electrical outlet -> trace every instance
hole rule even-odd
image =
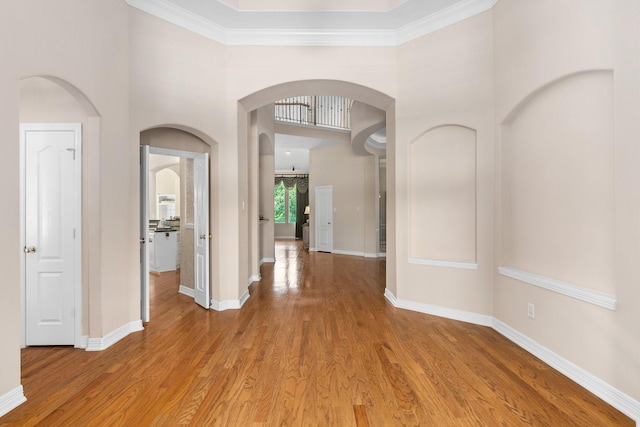
[[[534,319],[535,317],[534,304],[530,303],[528,303],[528,310],[527,314],[529,318]]]

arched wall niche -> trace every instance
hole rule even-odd
[[[81,123],[82,129],[82,290],[81,324],[83,336],[100,336],[102,321],[99,308],[92,311],[92,307],[98,307],[102,304],[100,287],[102,262],[101,253],[102,220],[101,215],[101,177],[100,173],[101,117],[91,100],[76,86],[61,78],[48,75],[22,77],[19,83],[19,122],[62,123]]]
[[[451,263],[469,268],[476,267],[477,258],[476,201],[477,176],[476,169],[476,130],[468,127],[456,124],[446,124],[427,129],[410,143],[409,177],[409,256],[413,263]]]
[[[500,264],[505,267],[603,292],[614,293],[614,228],[615,224],[614,201],[614,130],[613,113],[614,97],[613,72],[609,70],[587,70],[564,76],[547,83],[524,98],[502,121],[500,146],[501,220]]]

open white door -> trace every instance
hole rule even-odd
[[[81,124],[21,124],[21,140],[23,155],[24,265],[25,345],[70,345],[79,344],[80,319],[81,245]]]
[[[209,226],[209,158],[207,153],[198,155],[194,159],[194,213],[195,273],[194,296],[196,303],[207,309],[210,307],[209,262],[210,233]]]
[[[145,145],[140,146],[140,263],[141,285],[141,320],[148,323],[150,319],[149,298],[149,243],[149,207],[149,150],[149,146]]]
[[[315,187],[315,217],[316,239],[316,250],[324,252],[333,252],[333,224],[332,186]]]

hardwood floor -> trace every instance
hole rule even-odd
[[[241,310],[218,312],[201,309],[188,297],[178,294],[178,279],[174,271],[152,276],[151,323],[103,352],[90,352],[64,347],[32,347],[22,351],[22,381],[28,401],[0,419],[0,425],[85,426],[415,426],[633,426],[633,421],[515,345],[491,329],[393,308],[384,298],[385,261],[304,251],[298,241],[277,241],[276,263],[262,266],[262,280],[251,285],[250,297]]]

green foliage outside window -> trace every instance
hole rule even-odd
[[[296,186],[287,191],[283,183],[280,184],[274,187],[274,223],[296,223]]]
[[[286,219],[285,216],[285,196],[286,190],[283,183],[278,184],[280,185],[274,187],[274,223],[284,223]]]
[[[297,188],[295,185],[289,190],[288,195],[289,208],[288,221],[290,223],[295,223],[297,214],[296,207],[297,198],[296,196],[297,192]]]

